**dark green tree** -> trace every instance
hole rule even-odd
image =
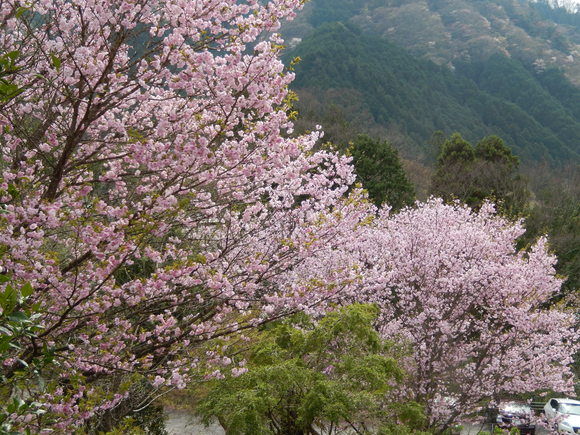
[[[487,136],[479,141],[475,148],[475,157],[478,159],[503,165],[509,169],[517,168],[519,164],[519,159],[515,156],[513,154],[510,148],[506,146],[504,141],[499,136]]]
[[[437,159],[436,170],[432,180],[432,194],[448,200],[458,199],[477,210],[485,200],[489,200],[497,204],[501,213],[507,216],[514,217],[521,216],[525,211],[529,195],[526,181],[519,171],[519,160],[501,138],[494,136],[487,136],[480,140],[475,147],[463,139],[459,133],[455,133],[442,145],[440,153]]]
[[[386,203],[396,211],[406,206],[412,205],[415,199],[415,191],[401,164],[397,150],[388,142],[373,139],[365,135],[359,135],[353,143],[350,149],[357,175],[364,188],[369,192],[369,197],[378,206]]]
[[[473,194],[473,181],[472,177],[475,158],[475,151],[472,145],[467,141],[458,133],[453,133],[441,146],[439,154],[437,157],[436,170],[432,179],[431,194],[441,197],[447,200],[459,199],[470,205],[476,204],[476,200],[472,198]]]
[[[487,136],[479,141],[475,148],[476,163],[474,169],[481,200],[490,199],[497,203],[503,214],[514,217],[523,215],[526,209],[529,198],[529,193],[526,180],[519,172],[519,158],[513,154],[511,150],[502,139],[496,136]]]
[[[421,408],[415,403],[397,403],[390,393],[394,385],[404,380],[404,373],[398,363],[398,358],[405,352],[380,337],[373,327],[379,310],[374,306],[356,304],[328,314],[317,322],[302,313],[289,320],[269,325],[256,339],[247,357],[249,371],[237,377],[229,376],[224,379],[211,381],[205,388],[207,394],[196,404],[196,409],[207,423],[213,418],[218,419],[228,435],[243,434],[273,434],[284,435],[335,434],[341,428],[348,427],[358,433],[368,433],[370,424],[375,434],[420,434],[415,429],[425,423]]]
[[[455,163],[464,164],[472,162],[475,160],[475,152],[472,145],[462,137],[460,133],[456,132],[451,135],[451,137],[444,142],[441,148],[441,151],[437,158],[437,162],[439,166],[455,164]]]

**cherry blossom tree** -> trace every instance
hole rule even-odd
[[[431,200],[413,209],[407,209],[395,215],[389,215],[387,210],[382,211],[361,241],[367,266],[365,296],[359,297],[378,304],[382,310],[381,331],[387,337],[410,341],[414,350],[413,356],[405,367],[411,372],[411,379],[402,395],[425,405],[432,429],[443,430],[479,406],[507,395],[549,389],[566,392],[574,391],[569,366],[574,351],[578,349],[578,336],[572,329],[574,316],[554,309],[547,310],[542,307],[559,289],[562,281],[555,276],[553,267],[555,259],[548,251],[546,240],[542,239],[528,250],[519,252],[515,248],[516,240],[524,231],[520,223],[511,223],[496,215],[492,205],[486,203],[479,212],[473,212],[466,206],[446,205],[440,200]]]
[[[15,285],[30,283],[34,291],[27,301],[42,316],[38,334],[24,337],[1,365],[3,379],[10,379],[48,350],[55,356],[47,387],[29,386],[28,392],[11,391],[12,396],[37,399],[49,412],[45,415],[12,415],[14,427],[72,429],[87,424],[95,430],[108,430],[123,416],[144,408],[159,394],[190,382],[202,364],[210,364],[218,377],[220,367],[229,363],[217,350],[201,345],[298,310],[314,311],[358,280],[359,268],[346,248],[369,211],[356,190],[347,200],[343,198],[354,177],[348,159],[326,151],[312,151],[320,132],[293,139],[287,86],[293,78],[278,59],[282,40],[274,33],[281,19],[292,17],[301,0],[140,0],[42,0],[36,1],[0,0],[0,51],[10,58],[10,97],[0,100],[1,155],[0,196],[0,265]]]

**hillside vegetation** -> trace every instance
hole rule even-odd
[[[453,68],[457,63],[485,60],[494,54],[500,53],[517,59],[529,67],[544,68],[554,67],[562,68],[573,83],[580,84],[580,13],[574,14],[564,7],[553,8],[547,0],[533,2],[526,0],[488,0],[484,1],[454,0],[312,0],[296,21],[284,29],[284,35],[303,38],[323,23],[340,21],[354,24],[366,33],[385,38],[417,55],[423,56],[437,63]]]
[[[537,73],[530,72],[519,60],[496,53],[484,61],[459,63],[455,71],[426,59],[415,56],[381,37],[366,34],[357,28],[343,23],[328,23],[322,25],[287,54],[287,60],[299,55],[301,61],[296,67],[296,79],[293,86],[303,100],[299,107],[305,117],[321,117],[318,107],[337,107],[347,120],[360,128],[371,129],[380,126],[386,130],[394,129],[405,138],[403,153],[432,158],[434,152],[427,144],[432,133],[438,129],[446,132],[461,131],[470,141],[491,134],[501,136],[526,163],[543,160],[554,163],[578,160],[580,155],[580,91],[568,82],[562,72],[552,69]]]

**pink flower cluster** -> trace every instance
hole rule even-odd
[[[411,378],[404,396],[427,404],[427,412],[434,427],[445,428],[486,400],[502,398],[514,393],[549,390],[573,393],[573,378],[569,366],[572,356],[578,349],[578,336],[574,329],[574,315],[554,309],[543,309],[542,305],[558,292],[561,284],[554,271],[555,257],[549,254],[546,239],[541,239],[527,252],[518,252],[515,246],[516,238],[524,232],[521,223],[511,223],[497,216],[491,204],[484,205],[479,213],[472,212],[467,206],[446,205],[440,200],[433,200],[393,216],[383,211],[360,241],[374,249],[364,249],[367,267],[364,290],[366,301],[377,303],[381,308],[381,331],[387,337],[412,343],[413,354],[408,363]]]
[[[357,273],[345,247],[369,207],[362,202],[342,199],[355,178],[348,158],[314,148],[319,132],[292,139],[284,133],[292,130],[286,99],[293,75],[285,71],[279,57],[281,39],[272,32],[303,3],[299,0],[205,0],[199,1],[41,0],[30,3],[11,0],[2,2],[0,52],[18,52],[18,69],[9,79],[24,90],[17,98],[0,102],[1,155],[0,196],[2,211],[0,224],[1,266],[18,282],[30,282],[34,288],[33,303],[38,303],[44,329],[1,365],[5,374],[11,377],[21,360],[31,362],[47,344],[54,348],[63,379],[81,378],[101,385],[103,379],[135,373],[151,383],[152,388],[185,387],[196,367],[195,351],[202,343],[301,309],[312,310],[350,286]],[[71,396],[79,407],[85,398],[67,390],[48,399],[53,414],[62,415],[60,425],[79,425],[96,413],[76,413],[70,420]],[[95,408],[104,406],[112,400],[104,396],[102,405],[92,396]]]

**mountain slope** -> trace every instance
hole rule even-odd
[[[408,140],[415,154],[430,155],[425,143],[435,130],[442,130],[448,133],[459,130],[468,139],[474,141],[486,135],[495,134],[500,136],[527,162],[538,161],[561,162],[580,159],[580,120],[580,99],[559,100],[560,87],[551,88],[543,83],[516,60],[497,54],[478,62],[458,62],[456,72],[425,59],[421,59],[379,37],[370,36],[351,26],[335,23],[323,25],[288,53],[288,57],[299,56],[303,59],[296,68],[296,79],[293,86],[301,94],[313,96],[326,106],[333,104],[341,108],[347,118],[360,128],[367,129],[375,125],[397,128]],[[566,83],[562,75],[548,70],[547,73]]]
[[[580,13],[574,14],[568,13],[565,8],[554,9],[549,7],[546,0],[531,2],[527,0],[311,0],[296,22],[286,27],[285,33],[288,37],[304,38],[314,29],[325,22],[340,21],[354,24],[368,34],[389,39],[393,43],[440,64],[452,68],[459,62],[484,61],[494,54],[500,54],[517,59],[529,68],[545,69],[554,67],[563,69],[569,80],[576,85],[580,85]]]

